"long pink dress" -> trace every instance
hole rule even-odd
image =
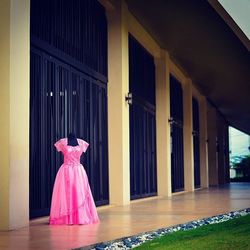
[[[99,222],[99,220],[95,205],[90,188],[87,176],[84,168],[80,163],[80,158],[81,154],[87,150],[89,144],[81,139],[77,139],[79,146],[67,146],[67,137],[56,142],[55,146],[57,150],[62,152],[64,156],[64,162],[58,171],[55,181],[53,190],[51,206],[50,215],[49,221],[50,225],[71,224],[90,224]]]

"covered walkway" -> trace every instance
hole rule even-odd
[[[49,226],[47,217],[36,220],[30,222],[30,226],[17,230],[6,232],[0,232],[0,249],[70,249],[84,246],[104,241],[107,241],[139,233],[186,222],[202,218],[242,209],[250,207],[250,183],[233,183],[220,187],[215,187],[207,189],[201,189],[194,192],[182,193],[169,197],[158,197],[135,201],[126,206],[109,206],[98,208],[99,215],[102,223],[96,225],[76,226]]]

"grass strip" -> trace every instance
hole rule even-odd
[[[246,215],[238,218],[233,219],[228,221],[210,225],[202,226],[198,228],[186,231],[180,231],[166,235],[144,243],[138,247],[133,248],[139,250],[145,249],[166,250],[187,250],[191,249],[200,250],[213,250],[217,249],[221,250],[242,249],[250,249],[250,215]]]

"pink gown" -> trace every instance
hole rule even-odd
[[[90,224],[99,222],[99,220],[95,205],[90,188],[87,176],[84,168],[80,163],[80,157],[83,152],[85,152],[89,144],[81,139],[77,139],[79,146],[67,146],[67,137],[56,142],[55,146],[57,150],[62,152],[64,156],[64,162],[58,171],[55,181],[53,190],[50,214],[49,223],[50,225],[73,224]]]

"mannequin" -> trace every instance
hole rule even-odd
[[[75,134],[73,133],[69,133],[68,136],[67,145],[72,146],[78,146],[79,145]]]
[[[54,145],[59,153],[60,151],[64,156],[64,161],[57,173],[53,189],[49,223],[51,225],[67,225],[80,224],[82,225],[87,224],[98,223],[99,219],[92,194],[85,169],[84,168],[80,161],[80,157],[85,153],[89,145],[87,142],[76,137],[74,133],[69,133],[67,138],[63,138],[57,141]]]

